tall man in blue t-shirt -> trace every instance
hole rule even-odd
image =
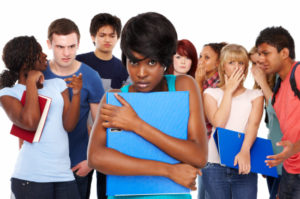
[[[101,98],[104,93],[104,90],[98,73],[87,65],[76,60],[75,57],[79,46],[80,34],[78,28],[74,22],[65,18],[55,20],[51,23],[48,29],[48,38],[47,42],[48,46],[53,52],[53,58],[48,63],[48,67],[44,73],[45,79],[60,78],[64,79],[82,73],[82,86],[80,102],[80,114],[78,123],[73,131],[69,133],[69,145],[71,164],[81,197],[83,199],[89,198],[90,192],[90,185],[93,172],[91,168],[88,167],[87,160],[87,149],[89,138],[87,127],[87,123],[88,115],[90,111],[93,119],[96,117],[97,108]],[[69,89],[71,99],[73,97],[72,89]]]
[[[121,29],[121,22],[119,18],[110,14],[106,13],[102,13],[95,15],[91,21],[90,28],[90,32],[92,40],[95,46],[95,51],[83,54],[77,56],[76,59],[83,62],[87,64],[97,71],[101,77],[102,81],[105,91],[112,89],[120,89],[125,82],[128,78],[128,74],[126,69],[123,65],[121,61],[112,54],[112,52],[117,42],[120,37]],[[97,189],[98,199],[106,199],[106,176],[101,173],[97,172]]]

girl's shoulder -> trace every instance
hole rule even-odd
[[[192,76],[188,75],[179,75],[177,76],[176,77],[175,84],[176,86],[176,90],[179,91],[189,91],[196,88],[197,86],[197,84],[195,80]]]
[[[9,96],[19,99],[21,99],[21,97],[23,93],[26,88],[25,86],[20,84],[17,84],[12,87],[6,87],[1,89],[0,92],[0,97],[4,96],[7,95],[5,96]]]
[[[258,97],[263,96],[263,93],[261,89],[246,89],[246,92],[245,93],[247,98],[251,99],[252,100],[256,99]]]
[[[208,88],[204,90],[204,94],[217,95],[223,95],[224,91],[220,88]]]
[[[222,99],[223,95],[224,95],[224,91],[220,88],[208,88],[204,90],[204,94],[207,94],[211,96],[216,100],[218,101],[218,100]]]

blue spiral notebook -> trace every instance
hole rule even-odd
[[[139,116],[142,119],[152,126],[171,136],[182,139],[187,139],[187,131],[189,115],[189,91],[176,91],[174,92],[162,92],[140,93],[119,93],[133,108]],[[170,194],[185,194],[191,192],[186,188],[165,177],[155,176],[123,176],[107,175],[107,195],[135,195]],[[127,155],[138,158],[161,161],[164,162],[174,164],[179,162],[162,151],[154,145],[133,132],[123,131],[107,128],[107,146],[115,149]],[[113,93],[107,93],[107,103],[119,106],[122,106],[115,97]]]
[[[244,133],[234,131],[218,127],[215,131],[214,136],[215,142],[217,146],[219,152],[221,164],[225,165],[229,167],[238,169],[238,165],[234,166],[234,159],[237,154],[240,150],[242,146],[244,138]],[[269,176],[278,177],[276,167],[269,168],[265,162],[267,155],[274,155],[273,151],[271,141],[267,139],[257,137],[255,141],[252,146],[250,153],[251,159],[251,172],[258,173]]]

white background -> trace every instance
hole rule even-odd
[[[146,1],[138,0],[92,0],[78,1],[60,0],[42,1],[27,0],[25,1],[7,0],[0,3],[0,49],[2,55],[2,50],[6,42],[16,36],[27,35],[31,35],[35,36],[42,46],[45,53],[51,58],[51,54],[46,45],[47,33],[47,28],[52,21],[58,18],[64,17],[69,18],[77,24],[81,33],[80,53],[95,50],[89,35],[89,26],[91,18],[96,14],[103,12],[107,12],[118,16],[124,25],[129,18],[143,12],[152,11],[158,12],[165,15],[174,25],[177,30],[179,39],[188,39],[193,42],[196,47],[199,54],[203,45],[212,42],[224,42],[241,44],[250,50],[254,43],[257,36],[262,29],[269,26],[283,26],[288,30],[294,38],[297,48],[297,43],[300,42],[300,29],[297,23],[299,19],[298,13],[299,9],[296,5],[296,1],[262,0],[241,1],[230,0],[224,1],[210,0],[202,1],[190,0],[178,1],[150,0]],[[0,109],[0,120],[1,124],[0,139],[0,155],[1,159],[0,168],[0,177],[1,181],[0,198],[9,198],[10,194],[10,179],[18,152],[18,142],[16,138],[8,133],[12,124],[7,118],[1,107]],[[259,180],[258,198],[268,198],[268,193],[265,181],[260,175]],[[263,121],[259,130],[259,137],[266,137],[267,130]],[[246,81],[246,87],[250,88],[254,84],[250,74]],[[119,42],[114,51],[115,56],[120,57]],[[96,198],[95,193],[95,184],[93,184],[91,199]],[[2,60],[0,62],[0,70],[2,71],[4,67]],[[193,198],[196,198],[196,192],[193,192]],[[296,55],[299,53],[296,48]]]

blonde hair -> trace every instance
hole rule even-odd
[[[218,69],[220,78],[220,82],[218,86],[221,87],[224,85],[225,85],[225,73],[224,66],[226,62],[232,61],[236,61],[240,62],[241,61],[245,64],[245,68],[244,73],[245,77],[247,76],[249,63],[249,59],[247,50],[242,46],[241,45],[233,44],[228,44],[222,48],[220,58],[220,64]]]
[[[275,85],[276,78],[276,74],[275,73],[273,74],[267,74],[267,82],[270,88],[273,89]],[[252,47],[248,54],[250,62],[253,64],[253,61],[251,60],[251,56],[257,53],[258,53],[258,49],[254,46],[255,47]],[[257,84],[259,83],[255,82],[253,88],[254,89],[261,89],[261,87]]]
[[[255,55],[253,54],[258,53],[258,51],[257,47],[253,46],[255,47],[252,47],[248,54],[249,55],[249,59],[251,62],[250,56]]]

